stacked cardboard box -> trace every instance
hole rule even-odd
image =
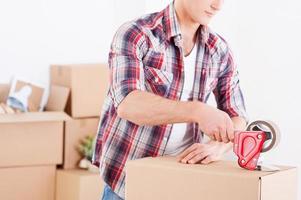
[[[99,173],[94,173],[78,169],[78,164],[81,158],[77,148],[81,140],[88,136],[94,137],[97,131],[98,123],[102,105],[108,88],[109,80],[108,70],[105,64],[85,64],[81,65],[57,65],[51,66],[50,74],[51,78],[51,84],[49,98],[44,112],[13,113],[14,110],[5,104],[8,97],[10,85],[0,84],[0,132],[0,199],[29,199],[34,200],[38,199],[49,200],[54,200],[55,196],[59,199],[99,199],[103,188]],[[79,191],[78,193],[68,193],[72,188]],[[62,168],[55,174],[57,164]],[[55,195],[55,187],[58,189]],[[55,186],[56,181],[57,176],[57,186]],[[65,113],[66,111],[72,118]]]
[[[62,163],[63,159],[63,140],[64,122],[71,118],[62,111],[50,111],[46,110],[45,112],[34,112],[10,114],[0,114],[0,192],[0,199],[25,199],[38,200],[42,199],[47,200],[53,200],[55,193],[55,173],[56,165]],[[8,95],[9,85],[0,85],[0,102],[5,102]]]
[[[76,119],[74,118],[66,122],[64,136],[64,156],[63,163],[62,167],[65,169],[72,169],[77,168],[82,157],[80,155],[77,149],[78,146],[81,140],[87,136],[92,136],[94,137],[97,131],[98,124],[99,118],[88,118]]]
[[[297,168],[280,166],[280,170],[275,172],[251,171],[240,168],[236,162],[228,161],[221,161],[206,165],[197,164],[193,165],[184,164],[177,162],[175,158],[169,157],[160,157],[156,158],[146,158],[129,162],[126,167],[126,200],[151,200],[155,199],[174,200],[181,200],[185,199],[194,200],[218,200],[222,199],[241,200],[284,200],[288,199],[293,200],[297,200]]]
[[[108,68],[106,64],[75,64],[71,65],[52,65],[50,70],[50,74],[51,84],[63,86],[71,89],[71,95],[67,103],[66,112],[71,116],[75,118],[94,117],[99,117],[100,113],[107,91],[109,83],[109,75]]]
[[[86,170],[76,169],[71,169],[67,170],[57,170],[56,194],[56,200],[96,200],[100,199],[102,191],[103,185],[102,181],[99,177],[99,173],[91,172]]]
[[[0,199],[7,200],[17,200],[21,199],[32,200],[55,200],[55,172],[56,168],[55,165],[38,165],[36,166],[13,167],[5,168],[0,168]]]
[[[65,111],[73,118],[67,122],[65,127],[64,142],[64,150],[63,169],[72,169],[77,168],[81,158],[77,148],[81,140],[87,136],[95,136],[97,130],[99,118],[104,99],[106,95],[109,83],[109,72],[106,64],[72,64],[68,65],[52,65],[50,68],[50,78],[51,84],[52,84],[70,88],[70,94]]]
[[[56,195],[58,199],[82,199],[83,193],[68,192],[72,188],[80,187],[82,181],[87,182],[92,188],[96,187],[102,191],[102,185],[99,183],[101,179],[99,174],[94,174],[91,179],[91,172],[83,172],[77,170],[81,157],[77,149],[77,148],[81,140],[88,136],[94,137],[96,135],[98,126],[99,118],[102,106],[107,93],[109,82],[109,74],[107,65],[103,64],[75,64],[71,65],[52,65],[50,71],[50,78],[51,84],[59,85],[63,87],[69,87],[71,93],[67,102],[66,112],[73,118],[67,122],[66,122],[64,134],[64,150],[63,163],[61,166],[63,170],[57,172],[57,191]],[[94,190],[98,192],[96,193],[92,190],[89,194],[95,197],[95,200],[100,198],[99,190]],[[75,182],[69,181],[74,179]]]

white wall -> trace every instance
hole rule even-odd
[[[0,65],[1,69],[0,78],[0,83],[8,82],[13,75],[20,75],[32,81],[44,84],[48,84],[48,70],[50,64],[59,63],[82,63],[107,61],[109,47],[114,33],[119,25],[126,20],[143,15],[145,2],[136,0],[129,0],[125,1],[117,0],[40,0],[11,0],[9,1],[0,1]]]
[[[301,15],[299,11],[301,10],[301,2],[297,0],[280,1],[268,0],[262,1],[258,0],[250,1],[229,0],[225,2],[225,6],[223,11],[216,19],[213,24],[213,27],[226,37],[232,47],[239,67],[241,84],[245,95],[247,109],[250,116],[251,120],[262,119],[269,119],[277,123],[282,133],[280,145],[275,149],[267,153],[263,154],[264,161],[271,163],[293,165],[301,167],[301,147],[300,143],[301,137],[301,125],[300,127],[301,113],[300,103],[301,101],[300,86],[301,82],[300,75],[300,52],[299,47],[301,44]],[[301,176],[299,172],[299,200],[301,197]]]
[[[301,147],[300,143],[301,137],[301,125],[300,127],[301,113],[300,103],[301,101],[300,86],[301,82],[300,75],[301,71],[299,46],[301,45],[301,16],[300,12],[301,8],[301,2],[297,0],[280,1],[268,0],[262,1],[258,0],[250,1],[229,0],[225,2],[223,13],[218,16],[212,25],[219,32],[226,37],[232,47],[239,67],[241,84],[245,95],[247,109],[250,116],[251,120],[262,119],[269,119],[277,123],[281,131],[282,135],[280,145],[275,149],[267,153],[263,154],[264,161],[271,163],[293,165],[297,166],[301,169]],[[301,197],[301,176],[299,172],[299,200]]]
[[[237,39],[239,45],[236,52],[241,66],[241,74],[244,85],[250,115],[254,118],[258,118],[263,117],[275,120],[279,125],[282,131],[282,142],[279,148],[272,153],[270,158],[275,162],[280,163],[297,164],[301,164],[301,156],[297,156],[301,151],[300,142],[301,138],[300,134],[301,130],[300,124],[301,116],[301,111],[300,107],[301,97],[299,88],[301,81],[299,77],[300,71],[300,53],[299,46],[301,43],[301,14],[296,13],[301,9],[301,2],[296,0],[282,1],[262,1],[256,0],[251,2],[238,2],[239,12],[240,19],[237,24],[239,32]]]
[[[301,144],[301,128],[299,124],[301,119],[301,111],[300,106],[301,98],[299,86],[300,82],[300,69],[301,21],[301,4],[299,0],[267,0],[263,1],[257,0],[249,1],[227,0],[222,11],[213,21],[211,27],[226,38],[234,51],[239,67],[242,87],[244,91],[248,110],[251,119],[263,118],[275,121],[280,127],[282,131],[282,139],[279,147],[273,151],[265,155],[266,160],[275,163],[301,166]],[[119,0],[81,0],[30,0],[24,1],[16,0],[0,1],[0,65],[1,69],[0,82],[8,82],[12,75],[18,74],[33,81],[42,82],[48,82],[48,66],[52,63],[78,63],[106,61],[108,53],[109,46],[116,28],[125,21],[139,16],[146,13],[163,9],[171,1],[167,0],[129,0],[125,1]],[[301,175],[298,180],[301,182]]]

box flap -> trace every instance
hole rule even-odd
[[[177,162],[175,157],[163,157],[153,158],[147,157],[149,158],[145,158],[132,161],[128,162],[128,164],[133,165],[150,165],[163,167],[170,168],[176,168],[186,170],[192,170],[197,171],[201,170],[202,172],[218,174],[224,174],[234,176],[239,176],[247,178],[254,178],[259,180],[260,177],[271,174],[274,172],[253,171],[247,170],[240,168],[236,162],[230,161],[220,161],[212,163],[208,165],[197,164],[191,165],[184,164]]]
[[[64,121],[72,119],[65,113],[63,112],[52,112],[48,111],[46,112],[30,112],[26,113],[8,114],[1,114],[0,117],[0,124],[3,123],[14,123],[33,122],[37,122],[56,121]]]
[[[47,104],[45,108],[48,111],[64,111],[66,106],[70,91],[70,88],[65,87],[56,85],[51,85],[49,97]]]
[[[68,174],[68,175],[77,176],[99,176],[99,173],[97,172],[92,172],[87,170],[79,169],[67,169],[63,170],[59,169],[58,171],[57,169],[57,173]]]
[[[6,102],[9,92],[10,85],[8,84],[0,84],[0,103],[2,102]]]
[[[97,67],[95,68],[102,67],[107,67],[107,64],[105,63],[83,63],[81,64],[66,64],[58,65],[54,65],[52,66],[64,67],[72,69],[76,69],[75,70],[77,69],[91,67]]]

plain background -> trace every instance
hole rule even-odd
[[[301,113],[300,104],[301,100],[300,89],[301,56],[300,52],[301,40],[301,0],[256,0],[250,1],[226,0],[223,9],[214,19],[210,25],[212,29],[222,35],[229,43],[234,53],[240,73],[240,83],[245,95],[247,109],[251,120],[260,119],[269,119],[277,123],[282,133],[281,143],[275,150],[267,153],[263,156],[266,161],[276,164],[292,165],[301,167]],[[167,0],[53,0],[12,0],[8,1],[0,0],[0,83],[5,83],[11,80],[12,76],[20,76],[37,83],[48,85],[48,72],[50,64],[85,63],[106,62],[111,40],[117,28],[126,21],[147,13],[161,10],[171,1]],[[301,189],[299,184],[299,195]],[[299,174],[299,183],[301,178]]]

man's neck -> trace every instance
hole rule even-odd
[[[190,18],[188,13],[183,9],[183,6],[179,5],[179,2],[181,1],[175,1],[175,9],[178,21],[180,26],[183,42],[184,54],[185,56],[189,54],[192,50],[194,46],[196,39],[196,34],[198,29],[200,25],[201,24],[196,22],[191,18]]]

